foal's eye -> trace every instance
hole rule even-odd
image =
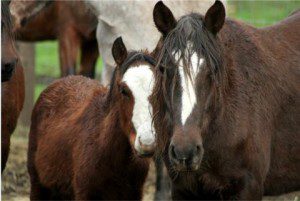
[[[127,97],[130,97],[130,93],[129,89],[125,86],[121,86],[120,89],[121,94]]]

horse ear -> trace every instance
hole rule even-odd
[[[118,66],[119,65],[120,67],[127,57],[127,50],[123,42],[122,37],[118,37],[114,42],[112,48],[112,54],[114,59]]]
[[[222,2],[218,0],[216,0],[214,4],[210,7],[205,16],[204,20],[204,24],[207,29],[215,35],[216,34],[221,30],[225,21],[225,16],[226,16],[225,12],[225,8]]]
[[[153,16],[154,22],[158,30],[165,36],[173,29],[175,28],[177,23],[170,9],[161,1],[160,1],[156,3],[156,4],[153,11]]]

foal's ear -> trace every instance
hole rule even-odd
[[[153,16],[154,22],[158,30],[165,36],[173,29],[175,28],[177,23],[170,9],[161,1],[160,1],[156,3],[156,4],[153,11]]]
[[[205,16],[204,20],[204,24],[207,29],[215,35],[216,34],[221,30],[225,21],[225,16],[226,16],[225,12],[225,8],[222,2],[218,0],[216,0],[214,4],[210,7]]]
[[[123,64],[123,63],[127,57],[128,53],[127,54],[127,50],[123,42],[122,37],[118,37],[114,42],[112,48],[112,54],[115,61],[119,66]]]

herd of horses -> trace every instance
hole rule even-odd
[[[170,176],[172,200],[261,200],[263,195],[277,195],[300,189],[300,109],[299,105],[300,95],[300,11],[296,11],[282,21],[272,26],[258,29],[238,21],[226,18],[224,5],[218,0],[208,10],[205,15],[195,13],[187,14],[176,20],[170,9],[161,1],[157,2],[153,10],[153,22],[162,36],[153,52],[133,50],[128,51],[121,37],[116,39],[112,48],[112,53],[116,66],[109,86],[102,86],[98,81],[79,75],[59,79],[46,88],[38,99],[33,110],[29,137],[28,160],[28,168],[31,184],[30,200],[74,199],[79,200],[141,200],[143,187],[149,168],[149,160],[154,156],[162,158]],[[2,39],[1,77],[2,83],[2,172],[7,159],[10,135],[13,131],[24,100],[24,80],[21,67],[12,39],[8,2],[2,1]],[[73,71],[74,64],[62,50],[61,55],[68,58],[62,74],[68,74]],[[74,45],[83,47],[87,38]],[[62,39],[60,34],[54,33],[51,37]],[[33,29],[41,22],[32,22]],[[86,42],[88,49],[93,42]]]
[[[34,42],[48,40],[58,40],[59,46],[61,76],[74,75],[76,74],[76,64],[78,60],[78,54],[81,53],[79,74],[94,78],[96,62],[99,56],[96,35],[97,17],[91,13],[86,11],[87,9],[85,3],[82,1],[76,1],[72,2],[68,1],[54,1],[46,5],[48,9],[43,9],[44,12],[38,12],[35,16],[23,21],[22,26],[17,26],[14,31],[17,41]]]

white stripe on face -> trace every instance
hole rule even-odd
[[[195,82],[196,77],[200,69],[199,70],[198,66],[201,66],[204,60],[203,58],[199,58],[197,54],[198,53],[193,53],[191,57],[191,80],[186,74],[185,76],[183,66],[182,59],[179,63],[179,71],[181,82],[182,90],[181,105],[182,103],[181,118],[182,125],[184,125],[187,119],[190,115],[196,103]]]
[[[143,64],[135,67],[131,67],[124,73],[123,80],[131,90],[134,97],[135,103],[134,105],[132,121],[135,127],[137,134],[135,142],[135,148],[138,152],[142,152],[140,142],[144,145],[153,145],[155,142],[155,133],[154,129],[152,125],[152,118],[153,110],[151,105],[148,99],[152,92],[154,85],[154,76],[153,72],[148,65]]]

